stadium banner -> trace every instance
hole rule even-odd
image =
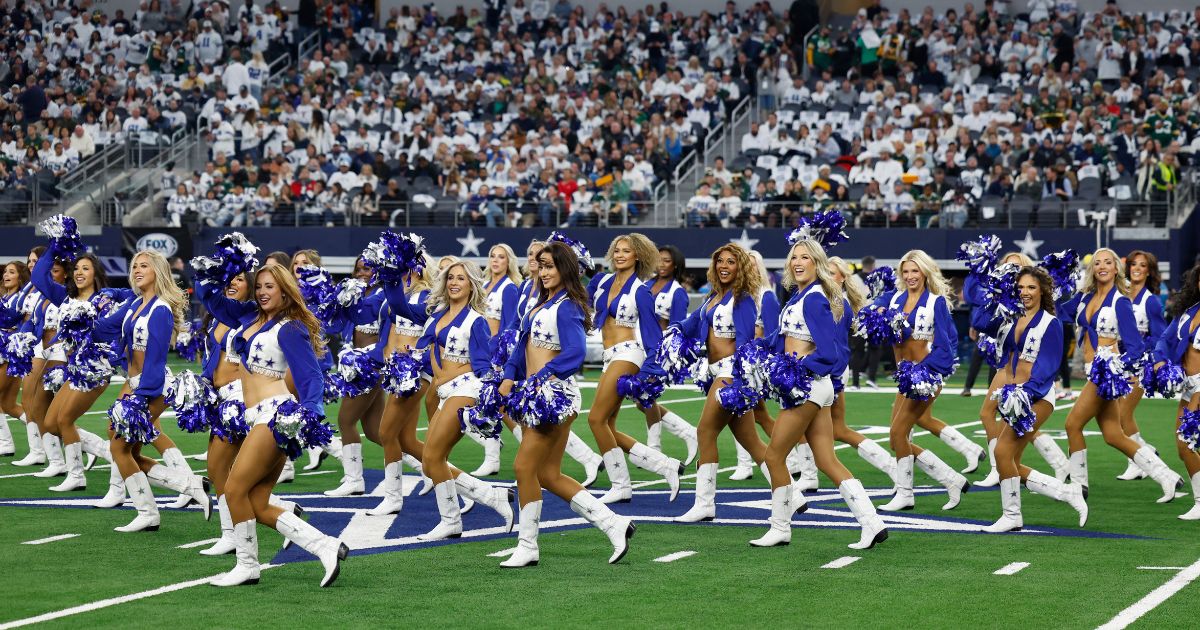
[[[192,239],[186,228],[122,228],[122,249],[121,254],[130,259],[136,252],[147,250],[157,251],[167,258],[177,256],[189,261],[193,254],[192,249]]]

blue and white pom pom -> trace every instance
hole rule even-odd
[[[750,387],[758,391],[761,398],[766,398],[769,387],[769,379],[767,369],[768,362],[777,354],[767,345],[766,339],[758,338],[737,348],[734,355],[734,366],[733,375],[741,379]]]
[[[464,433],[470,432],[485,438],[494,438],[499,437],[503,426],[502,420],[505,403],[504,397],[500,395],[498,388],[499,384],[495,378],[484,378],[475,405],[460,408],[459,412],[460,428]]]
[[[337,285],[335,295],[335,300],[340,307],[344,309],[348,309],[357,305],[363,298],[367,287],[366,283],[356,278],[345,278]]]
[[[1133,391],[1128,369],[1121,356],[1113,352],[1098,351],[1088,371],[1088,379],[1096,386],[1098,394],[1105,400],[1117,400],[1124,397]]]
[[[875,345],[894,345],[903,342],[906,332],[911,326],[905,313],[901,310],[889,308],[884,309],[868,304],[859,311],[854,320],[854,334],[866,340]]]
[[[422,237],[410,233],[400,234],[386,229],[377,240],[370,242],[361,254],[364,265],[372,269],[377,280],[392,285],[403,285],[411,273],[420,273],[424,270],[426,259],[426,249]]]
[[[363,395],[374,389],[380,380],[380,372],[383,366],[371,356],[367,349],[345,347],[341,351],[338,357],[336,381],[340,398],[351,398]]]
[[[740,416],[750,412],[763,400],[763,393],[742,378],[734,376],[729,383],[718,392],[716,398],[721,407],[736,416]]]
[[[113,288],[104,288],[96,292],[89,300],[92,306],[96,309],[97,317],[103,318],[113,314],[121,308],[126,301],[138,298],[133,298],[129,292]]]
[[[501,372],[507,363],[512,353],[516,348],[519,341],[519,331],[513,328],[509,328],[500,332],[492,338],[491,342],[492,346],[489,361],[493,369]]]
[[[534,377],[525,380],[513,391],[506,404],[511,418],[522,425],[531,427],[543,425],[559,425],[578,412],[574,405],[573,397],[569,390],[570,382],[552,378]]]
[[[175,347],[177,354],[183,359],[188,362],[195,362],[200,356],[204,341],[203,335],[198,333],[202,328],[199,322],[194,321],[189,323],[185,323],[182,329],[177,333]]]
[[[289,399],[280,403],[276,409],[275,414],[268,424],[272,431],[278,446],[293,461],[302,454],[305,449],[328,445],[333,437],[333,429],[314,412],[293,399]]]
[[[1053,281],[1055,302],[1074,293],[1077,289],[1078,283],[1083,272],[1081,265],[1081,259],[1078,253],[1072,249],[1067,249],[1060,252],[1052,253],[1043,257],[1040,265],[1050,276]]]
[[[937,395],[943,383],[943,376],[931,370],[923,364],[910,361],[900,361],[891,377],[897,382],[899,391],[904,396],[910,399],[920,401],[926,401]]]
[[[644,410],[653,407],[665,390],[665,385],[660,377],[640,373],[618,376],[617,385],[617,392],[620,397],[629,399],[637,404],[639,408]]]
[[[678,324],[670,324],[664,333],[655,360],[664,371],[667,381],[672,384],[679,384],[692,374],[693,367],[697,365],[702,356],[705,340],[688,338]]]
[[[981,235],[977,239],[961,244],[956,255],[956,260],[964,262],[972,274],[983,275],[989,274],[996,262],[1002,245],[1001,239],[995,235]]]
[[[591,274],[595,267],[595,264],[588,248],[580,242],[575,240],[560,232],[554,230],[548,238],[546,242],[559,242],[564,244],[571,248],[576,254],[579,264],[581,275]]]
[[[32,369],[32,362],[36,337],[30,332],[14,332],[8,336],[1,351],[7,362],[6,372],[9,377],[22,378],[30,373]]]
[[[245,418],[246,408],[242,400],[234,400],[223,400],[217,405],[215,413],[212,419],[211,430],[212,435],[229,444],[238,444],[248,435],[250,428]]]
[[[418,392],[421,387],[422,362],[420,356],[404,352],[394,352],[386,360],[382,368],[382,385],[385,391],[395,396],[408,397]]]
[[[1020,271],[1020,266],[1013,264],[1007,263],[994,268],[991,272],[981,278],[981,285],[989,304],[995,305],[995,311],[998,316],[1010,321],[1018,317],[1024,310],[1019,295],[1018,283]]]
[[[98,315],[95,306],[88,302],[76,300],[68,300],[59,307],[59,326],[58,333],[67,345],[68,350],[73,350],[90,342],[91,336],[96,324]]]
[[[118,360],[118,355],[109,343],[95,343],[89,341],[78,350],[67,367],[66,380],[71,389],[78,391],[90,391],[109,382],[114,372],[113,362]]]
[[[223,288],[237,276],[243,273],[249,272],[258,267],[257,253],[258,249],[242,234],[237,231],[222,236],[215,242],[216,250],[211,256],[199,256],[191,259],[191,265],[195,272],[198,281],[212,283]]]
[[[333,299],[336,291],[332,276],[328,271],[321,267],[313,265],[303,265],[296,268],[297,283],[302,297],[309,308],[313,309]]]
[[[1033,408],[1033,404],[1027,391],[1019,385],[1013,384],[1007,384],[992,393],[991,398],[997,402],[997,415],[1012,427],[1017,436],[1021,437],[1034,430],[1036,418]]]
[[[1157,396],[1166,399],[1176,398],[1182,394],[1186,380],[1186,376],[1180,365],[1167,360],[1160,368],[1155,369],[1153,363],[1147,361],[1142,370],[1141,385],[1147,397],[1153,397]]]
[[[1193,451],[1200,451],[1200,410],[1185,409],[1180,414],[1177,432],[1179,439],[1183,442]]]
[[[797,228],[791,232],[787,238],[789,246],[805,240],[813,240],[817,242],[825,249],[849,240],[849,236],[845,233],[846,221],[840,210],[833,209],[804,215],[799,219]]]
[[[57,393],[66,382],[66,365],[57,365],[46,370],[43,374],[43,390],[53,393]]]
[[[86,248],[78,232],[76,219],[59,213],[41,222],[39,226],[47,235],[50,239],[50,248],[54,253],[55,259],[60,262],[74,262],[81,254],[85,252]]]
[[[150,443],[160,435],[160,431],[156,428],[150,416],[147,401],[144,397],[132,394],[126,394],[115,401],[108,411],[108,416],[110,423],[110,429],[114,431],[115,435],[129,443],[144,444]]]
[[[202,376],[190,370],[184,370],[167,378],[164,396],[167,404],[176,411],[178,428],[190,433],[208,432],[213,425],[213,418],[216,413],[218,397],[210,382]]]
[[[770,396],[778,402],[783,409],[790,409],[798,407],[806,402],[811,394],[812,374],[802,363],[797,355],[790,353],[777,353],[770,358],[766,365],[766,370]]]
[[[994,369],[1001,369],[1003,366],[1003,360],[1002,349],[998,346],[996,338],[980,333],[977,340],[977,348],[980,353],[989,366]]]
[[[869,273],[868,273],[864,281],[868,289],[868,299],[873,300],[896,288],[897,281],[894,268],[887,266],[882,266]]]

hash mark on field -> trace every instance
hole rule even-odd
[[[513,547],[488,554],[488,557],[499,558],[511,556],[518,549],[515,547]]]
[[[188,549],[212,544],[218,542],[221,538],[211,538],[197,541],[180,545],[175,548],[182,549]]]
[[[1177,593],[1200,576],[1200,560],[1184,568],[1171,579],[1116,615],[1108,622],[1097,630],[1120,630],[1132,624],[1159,605]]]
[[[80,534],[63,534],[61,535],[53,536],[45,538],[22,542],[23,545],[40,545],[63,540],[69,539],[80,536]]]
[[[858,561],[862,557],[852,556],[845,556],[832,561],[822,566],[821,568],[828,569],[838,569],[843,568]]]
[[[315,471],[295,473],[299,476],[311,476],[316,475],[331,474],[339,471],[329,470],[319,470]]]
[[[1138,569],[1141,570],[1168,570],[1181,571],[1185,569],[1185,567],[1177,567],[1155,566],[1139,566]]]
[[[992,574],[996,575],[1013,575],[1030,566],[1030,563],[1026,562],[1013,562],[997,570]]]
[[[697,552],[689,550],[685,550],[665,555],[654,559],[653,562],[668,563],[684,558],[695,555]]]

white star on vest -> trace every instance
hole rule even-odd
[[[466,237],[455,238],[462,246],[461,256],[466,256],[469,254],[476,256],[480,256],[479,246],[486,240],[483,238],[477,238],[473,233],[473,229],[469,228]]]

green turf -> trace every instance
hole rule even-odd
[[[886,544],[862,553],[844,547],[858,536],[852,529],[797,528],[790,547],[752,550],[746,543],[766,526],[744,527],[641,524],[629,555],[617,566],[607,566],[608,544],[594,528],[542,532],[540,567],[503,572],[487,554],[513,545],[509,538],[349,558],[335,589],[316,589],[320,568],[313,562],[292,563],[265,572],[260,586],[218,591],[203,585],[60,619],[52,625],[141,626],[162,623],[178,628],[245,627],[258,623],[312,626],[333,621],[350,627],[448,624],[470,627],[621,625],[634,627],[735,626],[885,627],[906,624],[922,627],[1096,627],[1173,577],[1175,572],[1138,570],[1138,566],[1188,566],[1197,561],[1196,525],[1175,519],[1192,501],[1191,497],[1157,506],[1158,488],[1152,481],[1123,482],[1113,479],[1125,466],[1124,457],[1090,435],[1091,497],[1088,530],[1149,537],[1145,540],[955,534],[894,530]],[[161,532],[127,536],[110,530],[130,520],[130,511],[4,507],[0,507],[1,623],[212,575],[230,567],[232,557],[206,558],[176,546],[217,535],[216,521],[205,523],[193,512],[162,511]],[[1143,433],[1181,473],[1172,440],[1174,402],[1146,401],[1138,410]],[[971,493],[953,513],[941,513],[942,496],[918,496],[916,513],[993,521],[1001,510],[996,492]],[[1187,605],[1200,589],[1193,583],[1140,619],[1139,627],[1188,627],[1193,615]],[[1076,516],[1070,507],[1024,492],[1025,525],[1076,528]],[[886,426],[890,396],[852,392],[848,397],[849,423],[856,427]],[[936,404],[935,414],[952,425],[975,420],[981,399],[946,395]],[[0,498],[58,497],[41,478],[0,478]],[[316,493],[337,485],[339,473],[303,476],[277,490],[284,493]],[[887,479],[845,448],[838,455],[867,486],[885,487]],[[480,461],[481,449],[465,439],[453,453],[456,464],[470,470]],[[168,431],[187,455],[203,451],[205,438],[182,434],[167,422]],[[99,433],[104,427],[102,411],[116,394],[115,386],[80,424]],[[916,440],[959,469],[963,460],[930,435]],[[637,438],[645,435],[640,413],[624,411],[620,427]],[[667,405],[691,422],[698,419],[702,403],[695,400]],[[262,558],[269,560],[280,540],[276,533],[260,527]],[[70,532],[82,536],[37,547],[20,542]],[[382,467],[382,450],[368,443],[363,454],[369,468]],[[89,494],[101,494],[108,471],[89,472]],[[863,557],[842,570],[820,569],[823,564],[844,556]],[[1012,562],[1031,564],[1014,576],[995,576],[992,571]],[[682,549],[698,554],[665,565],[651,560]],[[762,487],[761,475],[747,482],[730,482],[722,472],[718,487]],[[724,467],[733,465],[732,441],[726,433],[720,442]],[[505,447],[500,478],[511,479],[512,444]],[[683,444],[664,433],[663,442],[670,455],[683,456]],[[667,400],[696,399],[697,391],[669,391]],[[1026,462],[1044,471],[1050,470],[1031,448]],[[1061,430],[1066,410],[1056,412],[1047,427]],[[2,461],[0,475],[30,472]],[[18,424],[12,424],[21,456],[25,448]],[[691,505],[686,493],[675,504],[680,514]],[[962,431],[982,444],[977,424]],[[634,469],[634,480],[652,480],[653,475]],[[576,433],[594,444],[582,421]],[[565,472],[578,476],[581,470],[570,461]],[[584,388],[585,408],[593,391]],[[331,460],[321,470],[336,470]]]

